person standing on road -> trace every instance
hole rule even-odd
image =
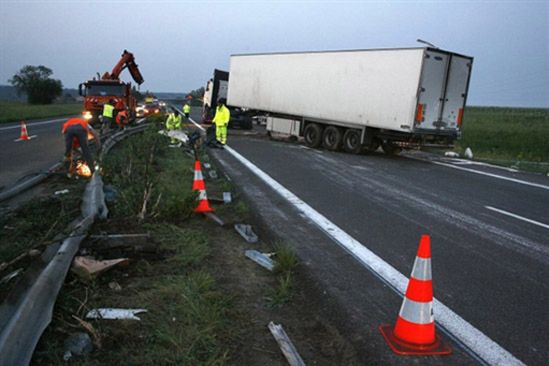
[[[82,155],[91,172],[93,173],[95,169],[92,157],[88,144],[88,133],[91,133],[95,140],[98,151],[101,147],[100,136],[86,120],[79,118],[72,118],[63,123],[62,132],[65,136],[65,157],[64,162],[68,170],[72,161],[72,151],[80,147],[82,152]]]
[[[182,120],[181,116],[173,107],[171,112],[170,112],[166,121],[166,129],[169,131],[173,130],[177,130],[181,128],[181,124]],[[178,140],[172,137],[170,141],[171,146],[172,145],[176,145],[178,142]]]
[[[191,108],[189,104],[187,103],[189,102],[186,102],[183,107],[183,112],[186,118],[189,118]]]
[[[103,109],[102,116],[103,119],[102,124],[102,132],[107,132],[110,127],[113,121],[114,107],[114,101],[115,100],[111,99],[103,105]]]
[[[215,116],[212,121],[216,127],[216,139],[219,145],[222,149],[226,143],[227,137],[227,130],[230,119],[230,113],[229,109],[225,105],[227,101],[223,98],[218,100]]]

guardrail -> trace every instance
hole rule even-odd
[[[34,350],[43,332],[51,321],[54,305],[72,261],[88,231],[96,218],[106,219],[108,211],[104,198],[103,183],[100,174],[96,171],[87,185],[82,199],[81,216],[69,225],[70,235],[61,242],[49,245],[37,261],[30,266],[12,291],[0,306],[0,366],[26,365],[30,363]],[[116,143],[127,137],[144,130],[148,125],[141,125],[112,135],[105,143],[101,156],[102,159]]]

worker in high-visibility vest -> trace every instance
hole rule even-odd
[[[189,117],[191,108],[189,104],[188,103],[184,103],[186,104],[183,107],[183,112],[186,118],[188,118]]]
[[[66,167],[69,171],[69,178],[70,176],[70,166],[72,162],[72,151],[80,148],[82,152],[82,155],[92,173],[94,172],[94,164],[88,144],[88,132],[92,135],[96,143],[97,149],[101,148],[100,136],[86,120],[81,118],[72,118],[63,123],[62,132],[65,136],[65,163]]]
[[[182,118],[180,114],[174,109],[172,109],[171,113],[168,114],[168,117],[166,121],[166,128],[168,131],[179,130],[181,127]],[[172,137],[170,141],[171,145],[176,145],[178,142],[178,140]]]
[[[106,132],[110,127],[113,121],[114,113],[114,101],[115,100],[111,99],[103,105],[102,120],[103,118],[102,125],[102,132]]]
[[[230,119],[230,113],[229,109],[225,105],[226,101],[223,98],[218,101],[215,115],[212,121],[216,127],[216,138],[219,144],[219,147],[223,148],[226,143],[227,137],[227,130]]]

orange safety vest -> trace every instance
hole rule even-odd
[[[67,130],[70,126],[79,124],[85,129],[87,134],[89,131],[89,126],[87,121],[80,118],[72,118],[63,124],[62,133],[65,134]],[[76,149],[80,147],[80,143],[76,137],[73,137],[72,149]]]
[[[127,111],[124,109],[119,112],[116,117],[116,123],[119,125],[128,123],[128,118]]]

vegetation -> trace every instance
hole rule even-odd
[[[26,65],[8,81],[17,89],[19,93],[26,93],[29,104],[51,104],[55,99],[57,97],[61,95],[63,87],[61,81],[49,77],[53,74],[52,70],[42,65],[36,66]]]
[[[11,101],[0,101],[0,123],[4,123],[32,119],[44,118],[61,116],[76,115],[82,113],[82,103],[53,104],[45,105],[31,105],[26,103]]]
[[[466,111],[462,138],[458,142],[457,150],[462,153],[467,147],[471,148],[476,159],[482,159],[497,162],[516,164],[528,162],[535,163],[549,163],[549,109],[504,108],[492,107],[469,107]]]

